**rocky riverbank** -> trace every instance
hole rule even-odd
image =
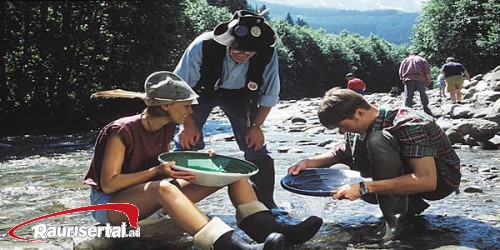
[[[387,245],[374,244],[363,241],[363,234],[375,229],[380,215],[377,207],[360,202],[344,203],[338,207],[339,202],[303,197],[298,197],[285,191],[276,183],[276,194],[279,204],[291,211],[290,217],[282,220],[292,220],[314,213],[322,215],[326,222],[322,229],[313,240],[301,246],[294,247],[298,249],[395,248],[454,248],[458,246],[462,248],[495,248],[500,247],[498,236],[500,219],[498,203],[495,198],[500,193],[496,186],[500,181],[498,165],[500,161],[496,151],[490,151],[493,158],[488,161],[481,163],[466,156],[462,164],[464,175],[461,194],[438,202],[416,221],[415,235]],[[439,96],[437,89],[428,91],[431,109],[438,123],[446,132],[454,144],[455,149],[467,152],[480,150],[497,150],[500,145],[500,66],[488,74],[475,76],[471,82],[467,81],[463,91],[464,101],[460,104],[452,104],[448,98]],[[316,114],[319,98],[314,98],[295,101],[283,101],[274,108],[267,121],[265,128],[268,145],[277,163],[277,182],[285,175],[287,167],[299,160],[310,155],[324,152],[338,143],[342,136],[335,130],[327,130],[319,124]],[[208,146],[222,153],[241,157],[240,153],[234,149],[234,138],[227,123],[222,123],[217,132],[207,138]],[[234,218],[225,211],[234,211],[226,201],[224,192],[215,195],[218,205],[226,204],[215,211],[211,198],[199,205],[212,216],[222,216],[225,221],[235,227]],[[391,96],[384,93],[366,94],[366,99],[379,105],[390,106],[398,106],[403,104],[403,96]],[[153,246],[160,242],[162,224],[157,223],[154,235],[144,236],[159,240],[146,241]],[[217,121],[226,120],[221,110],[214,110],[210,119]],[[185,236],[179,241],[173,241],[171,246],[190,248]],[[487,203],[484,210],[471,213],[467,207],[470,201],[474,207]],[[421,109],[418,93],[415,98],[414,108]],[[77,245],[84,249],[92,241],[85,241]],[[476,232],[468,232],[469,227],[475,228]],[[188,245],[179,246],[180,242]],[[459,203],[454,205],[450,207],[450,203]]]
[[[279,182],[285,175],[288,167],[303,158],[324,152],[335,146],[343,137],[335,130],[327,130],[319,124],[316,114],[319,98],[313,98],[294,101],[281,101],[272,111],[264,127],[268,147],[276,163],[276,177],[275,192],[276,202],[291,214],[278,219],[292,222],[312,214],[321,215],[326,223],[312,240],[292,249],[437,249],[500,249],[500,204],[497,199],[500,195],[500,157],[498,148],[500,144],[500,67],[486,74],[475,76],[463,89],[464,103],[452,105],[449,99],[439,97],[438,90],[429,90],[430,107],[438,123],[450,137],[460,158],[463,176],[459,194],[454,194],[442,200],[429,202],[432,206],[414,221],[415,226],[408,235],[399,240],[382,244],[366,241],[363,236],[376,229],[381,215],[378,206],[370,205],[360,201],[334,201],[328,198],[312,198],[293,194],[281,188]],[[0,243],[1,249],[110,249],[114,248],[133,249],[192,249],[191,237],[181,232],[169,219],[161,218],[141,222],[141,239],[92,239],[86,238],[64,239],[42,243],[20,242],[3,234]],[[65,182],[67,187],[58,188],[45,198],[31,198],[41,202],[48,200],[57,205],[57,211],[88,205],[88,188],[83,188],[80,181],[88,164],[68,153],[55,159],[67,158],[79,164],[71,173],[77,176]],[[207,148],[211,148],[224,155],[242,157],[237,147],[228,122],[220,110],[213,110],[207,130]],[[210,216],[219,216],[235,229],[234,209],[227,198],[227,190],[223,189],[198,204]],[[387,106],[400,106],[403,102],[403,96],[394,97],[383,93],[365,95],[368,101]],[[58,221],[59,225],[91,225],[95,222],[84,214]],[[61,174],[51,171],[43,176],[43,189],[49,189],[63,177],[66,170],[61,170]],[[2,189],[2,200],[13,201],[17,199],[13,195],[26,191],[5,185]],[[28,158],[24,161],[40,161],[34,165],[55,163],[49,159]],[[12,220],[2,231],[28,218]],[[35,171],[34,176],[19,176],[26,180],[42,177]],[[416,93],[414,109],[421,109],[419,97]],[[10,169],[20,162],[7,162],[4,169]],[[32,191],[38,189],[41,184],[28,182]],[[83,158],[89,158],[91,153],[89,149],[83,151]],[[10,178],[10,171],[3,171],[4,178]],[[18,205],[21,211],[27,205]],[[236,231],[244,237],[243,231]],[[66,197],[69,192],[73,198]],[[43,215],[43,210],[36,215]]]

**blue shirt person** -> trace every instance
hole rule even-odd
[[[238,145],[240,150],[244,152],[244,158],[256,164],[260,172],[250,178],[260,201],[276,213],[287,213],[278,209],[273,198],[275,176],[274,163],[265,144],[265,139],[262,127],[273,106],[277,104],[279,97],[280,85],[278,61],[275,45],[275,34],[271,27],[266,24],[263,17],[252,12],[240,10],[236,11],[232,20],[220,24],[211,32],[202,34],[193,41],[185,51],[174,72],[187,82],[200,96],[198,105],[193,108],[193,114],[187,118],[176,139],[176,150],[198,150],[204,148],[203,127],[212,109],[217,106],[221,108],[229,120]]]

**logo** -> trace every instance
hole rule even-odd
[[[140,235],[138,223],[139,210],[135,205],[127,203],[110,203],[108,204],[104,204],[94,205],[72,209],[65,210],[49,214],[32,219],[19,224],[13,227],[8,231],[8,235],[16,239],[33,242],[39,242],[42,240],[36,240],[41,238],[45,239],[49,238],[64,237],[86,237],[84,236],[99,237],[103,236],[108,238],[139,237]],[[137,229],[126,233],[126,224],[124,223],[120,226],[111,226],[108,222],[106,226],[96,227],[82,227],[78,226],[70,227],[54,227],[43,225],[39,225],[32,227],[35,239],[31,239],[19,236],[15,234],[16,230],[31,223],[48,218],[66,214],[89,211],[95,211],[98,210],[114,210],[124,213],[128,218],[129,225]]]

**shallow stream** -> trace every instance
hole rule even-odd
[[[277,129],[280,125],[266,127],[268,146],[276,163],[277,176],[275,198],[277,203],[290,212],[289,216],[280,219],[292,221],[313,214],[322,216],[325,222],[319,233],[310,241],[293,249],[408,249],[412,248],[431,249],[449,246],[452,250],[457,247],[483,249],[500,249],[500,202],[499,173],[500,151],[487,151],[468,149],[457,150],[462,161],[463,179],[459,194],[450,196],[443,200],[430,202],[431,207],[424,212],[423,216],[417,218],[412,232],[401,240],[384,243],[372,243],[365,241],[363,236],[376,229],[379,222],[380,212],[377,206],[358,201],[336,201],[326,198],[309,198],[288,192],[281,188],[279,181],[286,173],[288,167],[303,158],[327,150],[316,143],[337,138],[333,134],[284,133]],[[0,212],[0,249],[11,249],[21,246],[19,241],[8,236],[8,230],[21,222],[50,213],[88,205],[88,188],[82,184],[82,179],[88,167],[92,154],[93,141],[97,132],[89,132],[80,134],[62,135],[17,136],[0,138]],[[217,215],[234,223],[234,209],[227,198],[226,190],[224,188],[199,204],[202,210],[210,215]],[[88,212],[55,217],[46,222],[58,225],[91,225],[95,223]],[[208,147],[216,149],[219,154],[242,157],[234,141],[208,140]],[[230,128],[227,121],[209,121],[208,135],[229,132]],[[286,145],[294,145],[301,148],[303,153],[278,153],[276,149]],[[27,227],[18,230],[15,234],[33,234]],[[55,239],[54,246],[59,243]],[[26,249],[26,245],[20,248]]]

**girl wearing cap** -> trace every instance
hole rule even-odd
[[[85,177],[84,183],[91,186],[91,204],[121,203],[131,203],[139,208],[139,219],[145,219],[161,209],[167,214],[185,231],[194,237],[194,245],[202,249],[281,249],[285,244],[300,244],[313,237],[322,224],[322,219],[315,217],[311,217],[297,225],[286,225],[277,223],[269,210],[258,200],[247,178],[237,181],[228,186],[229,197],[237,210],[238,226],[256,241],[263,244],[249,245],[238,237],[229,226],[217,217],[210,219],[194,204],[221,188],[195,185],[188,182],[196,176],[189,172],[172,170],[175,161],[161,164],[156,157],[161,153],[168,152],[170,143],[174,135],[176,124],[182,124],[187,116],[193,112],[191,106],[196,100],[197,96],[187,84],[175,74],[165,71],[152,73],[145,81],[145,93],[141,93],[119,90],[97,92],[92,97],[119,97],[143,99],[147,107],[141,114],[121,118],[106,125],[101,131],[96,140],[95,149],[90,167]],[[99,222],[117,225],[127,221],[127,216],[116,210],[93,211],[93,217]]]

